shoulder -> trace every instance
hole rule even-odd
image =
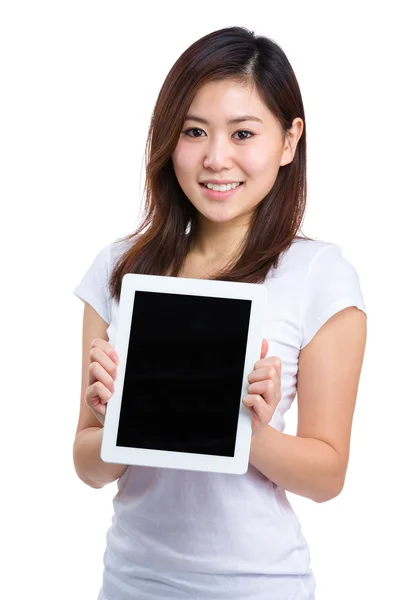
[[[125,253],[132,244],[132,241],[127,241],[126,238],[117,238],[108,243],[104,246],[97,250],[94,256],[90,270],[91,273],[99,278],[101,276],[108,279],[116,263],[122,254]]]
[[[271,272],[268,278],[277,279],[292,277],[297,281],[306,277],[311,269],[314,262],[320,262],[322,257],[322,262],[326,259],[332,259],[332,257],[340,257],[342,253],[340,246],[334,243],[320,240],[312,240],[300,237],[296,237],[285,251],[281,254],[277,268]]]
[[[293,263],[302,264],[307,267],[318,257],[326,253],[327,256],[334,255],[342,255],[342,248],[336,243],[320,240],[311,240],[297,236],[293,241],[288,250],[285,256],[286,260]]]
[[[92,265],[92,269],[94,272],[103,273],[108,279],[118,260],[132,245],[132,239],[128,240],[125,238],[117,238],[110,242],[99,250],[97,252],[94,257]]]
[[[327,289],[337,288],[342,289],[351,284],[357,286],[359,285],[359,275],[357,270],[353,264],[344,256],[340,245],[336,243],[317,240],[309,240],[298,237],[292,244],[288,253],[287,260],[291,265],[292,268],[297,268],[298,272],[302,272],[306,288],[320,290],[322,285]]]
[[[134,244],[137,238],[137,236],[130,234],[130,235],[122,237],[117,238],[107,246],[109,254],[109,258],[111,266],[113,267],[120,257],[128,251]]]

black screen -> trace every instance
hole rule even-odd
[[[117,446],[234,457],[238,418],[241,401],[241,394],[251,306],[251,300],[221,298],[153,292],[136,291],[135,296],[117,438]]]

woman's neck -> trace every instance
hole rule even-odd
[[[208,221],[207,223],[200,222],[197,228],[196,237],[193,241],[189,253],[210,263],[228,262],[236,256],[240,251],[248,230],[248,224],[234,225],[227,223],[220,224]]]

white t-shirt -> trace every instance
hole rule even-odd
[[[283,489],[277,486],[250,464],[245,475],[222,474],[137,466],[129,466],[117,483],[118,491],[113,500],[114,512],[111,525],[106,535],[103,583],[98,600],[164,599],[235,600],[313,600],[315,587],[308,546],[301,531],[301,527]],[[343,256],[339,245],[297,237],[281,258],[278,267],[270,271],[264,283],[269,293],[263,336],[269,343],[268,356],[279,356],[282,362],[282,398],[269,425],[282,432],[285,428],[284,415],[295,399],[299,352],[333,314],[348,306],[355,306],[366,312],[357,272]],[[109,325],[107,331],[111,345],[115,346],[119,304],[109,296],[107,285],[109,277],[116,260],[127,247],[127,241],[116,240],[100,251],[74,292],[79,297],[90,304]]]

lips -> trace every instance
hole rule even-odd
[[[207,186],[207,183],[200,182],[200,186],[201,185],[205,187]],[[228,185],[228,183],[224,184],[212,184],[215,185]],[[239,186],[238,187],[244,183],[245,182],[239,182]],[[232,183],[236,183],[238,182],[234,182]]]
[[[222,180],[218,183],[215,181],[211,181],[212,180],[208,181],[202,182],[199,183],[207,184],[209,183],[218,185],[239,183],[243,183],[243,182],[239,180],[226,181],[222,181]]]
[[[200,184],[203,188],[202,194],[210,200],[215,201],[223,201],[241,192],[239,188],[244,184],[243,183],[242,181],[241,184],[234,187],[225,191],[215,190],[212,188],[208,188],[205,184],[201,183]]]

